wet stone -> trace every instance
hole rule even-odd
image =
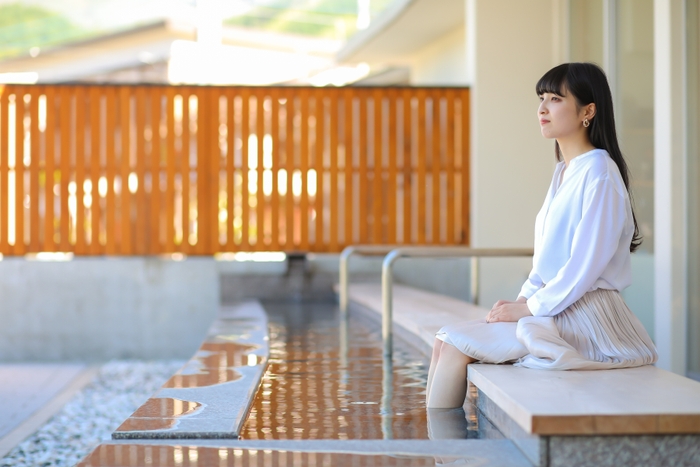
[[[251,396],[256,390],[268,360],[267,316],[258,302],[246,302],[221,310],[226,319],[217,319],[212,325],[200,348],[190,360],[161,387],[152,398],[129,417],[113,434],[113,439],[150,439],[213,438],[233,438],[237,436],[251,401]]]
[[[163,467],[179,467],[186,465],[217,466],[221,467],[246,466],[270,466],[295,465],[312,467],[316,466],[353,467],[377,466],[398,467],[423,467],[452,464],[457,465],[470,465],[477,461],[477,465],[485,465],[479,459],[468,456],[444,455],[414,455],[331,452],[310,452],[279,450],[240,449],[223,447],[167,446],[120,445],[102,445],[75,467],[96,467],[100,466],[121,467],[138,467],[148,465]]]
[[[146,418],[163,417],[175,417],[183,415],[187,415],[195,412],[203,406],[199,403],[172,398],[151,398],[133,413],[132,417]]]
[[[177,374],[172,376],[163,386],[165,388],[188,388],[209,386],[238,380],[242,378],[241,373],[235,370],[226,368],[210,369],[204,368],[201,373],[191,374]]]

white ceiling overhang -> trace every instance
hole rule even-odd
[[[373,21],[368,28],[355,34],[336,55],[336,59],[339,63],[380,62],[397,60],[410,55],[457,28],[465,24],[465,0],[396,0],[385,12]]]

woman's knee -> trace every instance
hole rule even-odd
[[[451,361],[458,362],[466,364],[470,363],[473,359],[466,355],[454,346],[450,344],[444,344],[440,350],[441,357],[449,359]]]

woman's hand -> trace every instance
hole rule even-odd
[[[486,320],[488,323],[501,322],[516,322],[522,318],[532,315],[523,297],[519,297],[517,301],[513,302],[511,301],[499,300],[493,307],[487,315]]]

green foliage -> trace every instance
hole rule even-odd
[[[345,39],[356,31],[357,0],[305,0],[299,1],[275,0],[264,6],[257,6],[246,14],[228,19],[225,24],[271,31],[339,39]],[[391,0],[376,0],[371,3],[373,16],[388,5]]]
[[[66,18],[58,14],[40,7],[28,5],[18,2],[0,5],[0,59],[27,54],[30,48],[53,46],[88,36],[89,32],[73,24]]]

